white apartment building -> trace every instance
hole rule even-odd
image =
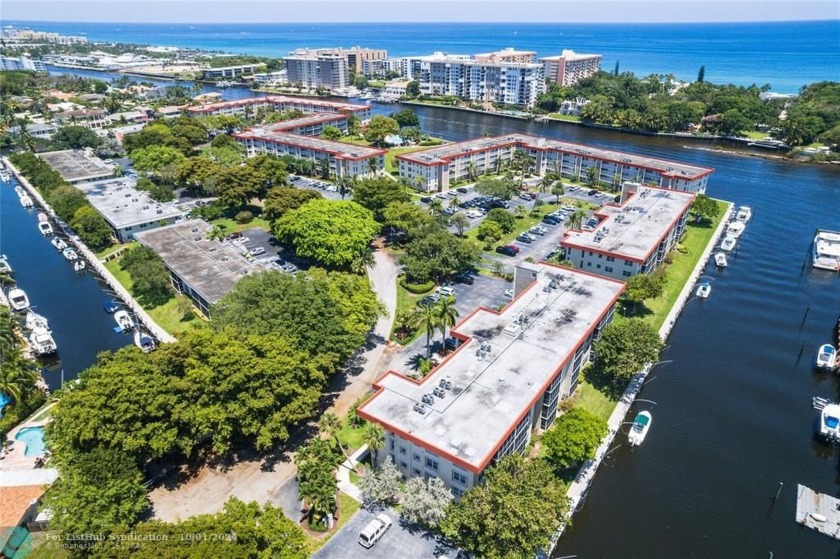
[[[82,109],[70,110],[59,113],[54,116],[54,123],[60,126],[80,126],[94,130],[104,128],[112,123],[111,119],[106,110],[98,109],[88,109],[84,108]]]
[[[509,164],[517,150],[523,150],[532,160],[531,172],[541,176],[548,172],[553,172],[565,178],[587,182],[592,178],[598,182],[617,186],[627,180],[670,189],[699,193],[704,192],[712,169],[644,156],[625,153],[523,134],[511,134],[503,136],[477,139],[444,145],[425,150],[397,155],[395,160],[399,163],[400,175],[408,178],[412,186],[422,191],[448,190],[453,183],[467,180],[472,175],[497,174]]]
[[[285,58],[287,77],[288,82],[293,85],[300,85],[307,89],[313,90],[322,87],[330,90],[341,89],[349,86],[349,75],[347,57],[337,53],[324,53],[308,51],[298,51]]]
[[[637,183],[624,182],[620,204],[607,204],[595,212],[595,219],[599,220],[598,224],[583,231],[571,230],[566,232],[561,242],[565,257],[573,263],[577,269],[625,281],[638,273],[652,273],[663,263],[667,254],[678,242],[684,233],[691,205],[695,197],[692,193],[643,186]]]
[[[293,110],[299,110],[306,114],[321,113],[338,113],[357,116],[363,123],[369,121],[371,114],[371,106],[358,104],[330,101],[309,97],[267,96],[215,103],[209,103],[204,105],[187,108],[187,112],[192,116],[207,115],[247,116],[253,117],[259,109],[279,112]]]
[[[433,55],[409,59],[409,78],[419,82],[421,93],[427,95],[449,95],[476,101],[500,103],[528,107],[534,104],[538,95],[545,91],[545,84],[543,64],[497,61],[488,58],[494,53],[483,54],[485,62],[481,62],[468,55],[453,55],[437,51]]]
[[[46,72],[47,70],[46,65],[40,60],[33,60],[24,55],[14,57],[6,56],[0,57],[0,70],[13,71],[29,71]]]
[[[602,55],[576,53],[571,50],[563,50],[561,55],[539,58],[544,67],[544,74],[549,83],[555,83],[564,86],[573,85],[582,79],[593,75],[599,71],[602,58]]]
[[[480,307],[453,328],[451,334],[458,342],[458,348],[420,381],[411,379],[396,371],[387,371],[374,382],[375,394],[357,409],[360,416],[383,427],[386,434],[385,447],[377,454],[380,462],[390,457],[404,477],[439,477],[458,497],[478,483],[485,469],[506,455],[525,450],[533,434],[549,427],[557,416],[559,404],[576,390],[581,369],[589,361],[592,344],[612,319],[616,301],[624,289],[624,283],[584,272],[550,265],[523,263],[516,268],[513,301],[500,312]]]
[[[362,63],[362,74],[372,78],[383,77],[392,72],[398,73],[402,78],[408,75],[408,58],[386,58],[384,59],[378,59],[364,60]]]

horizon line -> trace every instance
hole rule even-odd
[[[311,21],[267,21],[208,22],[184,21],[96,21],[74,20],[43,20],[17,19],[7,20],[3,28],[14,26],[9,23],[90,24],[159,25],[181,24],[198,25],[273,25],[277,24],[300,25],[322,25],[326,24],[355,25],[399,24],[414,25],[466,24],[477,25],[497,24],[520,25],[568,24],[591,25],[699,25],[718,24],[725,25],[738,24],[797,23],[836,22],[840,23],[840,18],[827,18],[829,19],[751,20],[733,20],[723,21],[719,20],[699,21],[690,20],[684,21],[631,21],[627,22],[607,21],[573,21],[563,20],[541,21],[471,21],[465,20],[437,21],[433,20],[425,21],[406,21],[402,20],[386,21]]]

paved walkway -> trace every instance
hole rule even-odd
[[[361,490],[350,481],[350,471],[355,469],[362,458],[367,454],[368,450],[367,445],[363,445],[360,449],[355,452],[348,460],[341,464],[337,472],[338,486],[339,490],[361,503],[363,502]]]

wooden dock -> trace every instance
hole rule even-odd
[[[840,539],[840,499],[824,494],[819,493],[807,487],[797,484],[796,522],[802,525],[815,530],[836,539]]]

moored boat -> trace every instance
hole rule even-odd
[[[813,267],[835,271],[840,271],[840,233],[820,230],[816,235],[813,242]]]
[[[118,326],[118,330],[121,332],[126,332],[132,330],[134,327],[134,322],[129,313],[125,310],[121,309],[114,314],[114,318]]]
[[[12,288],[8,294],[9,302],[12,309],[18,311],[22,311],[29,308],[30,304],[27,294],[21,289],[17,288]]]
[[[8,258],[4,255],[0,255],[0,274],[12,274],[13,270],[11,266],[8,262]]]
[[[820,412],[819,435],[827,440],[831,442],[836,442],[840,441],[840,404],[829,403],[823,407]]]
[[[38,226],[39,230],[43,236],[51,236],[53,233],[53,229],[51,225],[48,221],[39,221]]]
[[[745,222],[739,221],[736,220],[730,223],[727,228],[725,235],[729,237],[733,237],[737,239],[742,234],[746,227]]]
[[[50,331],[48,320],[43,316],[34,312],[30,309],[27,313],[25,320],[25,325],[26,329],[31,330],[41,329],[43,330]]]
[[[633,425],[628,435],[628,441],[631,446],[639,446],[644,440],[650,427],[652,420],[651,414],[647,411],[643,411],[638,414],[634,420]]]
[[[19,200],[22,206],[27,209],[31,208],[35,205],[34,204],[32,200],[28,195],[24,194],[19,197]]]
[[[741,222],[746,223],[751,220],[752,214],[752,209],[748,206],[740,206],[737,211],[735,219]]]
[[[49,330],[38,328],[33,330],[29,337],[30,347],[35,354],[41,356],[52,354],[57,351],[57,345]]]
[[[156,347],[154,340],[150,335],[143,331],[139,328],[137,328],[134,333],[134,341],[135,345],[141,349],[145,353],[153,351]]]
[[[106,313],[112,314],[116,312],[119,308],[118,303],[113,300],[107,300],[103,302],[103,308]]]
[[[73,261],[77,259],[78,255],[75,250],[71,247],[67,247],[63,249],[62,253],[65,258],[69,261]]]
[[[67,248],[67,244],[61,239],[57,237],[56,237],[51,240],[51,243],[57,250],[62,251]]]
[[[74,270],[77,272],[82,272],[86,269],[86,264],[84,260],[82,259],[77,259],[74,263]]]
[[[719,252],[714,255],[715,263],[717,267],[723,268],[727,267],[728,263],[726,256],[723,252]]]
[[[732,250],[735,246],[737,242],[735,238],[730,236],[726,236],[722,242],[720,247],[722,251],[728,252]]]
[[[696,296],[699,298],[704,299],[709,297],[711,290],[711,286],[709,282],[701,282],[696,291]]]
[[[816,367],[823,370],[834,370],[837,362],[837,350],[830,344],[823,344],[818,351],[816,359]]]

